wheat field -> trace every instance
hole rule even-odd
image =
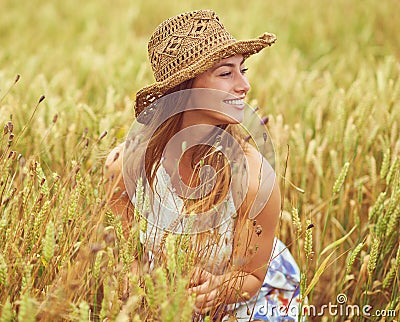
[[[301,292],[315,308],[339,303],[339,295],[344,296],[346,306],[371,307],[367,314],[325,312],[306,316],[307,320],[340,321],[397,321],[400,313],[400,155],[400,20],[395,18],[395,12],[400,12],[400,2],[396,0],[280,1],[263,0],[219,2],[202,0],[194,2],[142,0],[90,1],[1,0],[0,6],[0,124],[3,130],[0,142],[0,321],[191,321],[193,299],[185,294],[188,277],[184,251],[172,236],[168,241],[168,261],[154,271],[139,278],[130,271],[133,255],[139,246],[140,223],[134,225],[128,239],[122,232],[121,218],[108,210],[104,174],[104,158],[111,149],[124,140],[134,119],[133,100],[135,91],[154,81],[147,58],[147,41],[154,28],[163,20],[178,13],[201,8],[214,9],[230,32],[239,39],[254,37],[266,31],[276,33],[278,40],[276,44],[248,60],[248,76],[251,83],[250,102],[266,116],[276,152],[276,167],[284,200],[278,235],[289,247],[299,264],[302,273]]]

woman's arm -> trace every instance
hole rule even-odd
[[[126,191],[126,188],[124,182],[122,165],[124,144],[122,143],[112,150],[107,157],[105,164],[105,173],[106,183],[105,185],[107,198],[110,209],[115,216],[121,216],[123,231],[126,237],[131,227],[131,222],[129,218],[132,218],[133,210],[133,206]]]
[[[123,231],[123,233],[127,239],[129,232],[131,225],[129,218],[132,218],[133,210],[133,206],[126,191],[123,176],[123,152],[124,142],[112,150],[107,157],[105,164],[105,175],[106,181],[105,185],[107,198],[110,209],[115,216],[121,216]],[[136,259],[132,262],[131,271],[138,274],[138,264]]]
[[[234,234],[233,255],[233,267],[231,272],[217,276],[200,269],[196,270],[192,280],[192,286],[188,292],[196,294],[196,312],[201,313],[206,313],[221,302],[228,304],[247,300],[256,294],[262,286],[267,270],[272,251],[275,232],[279,217],[281,207],[280,192],[274,171],[265,159],[254,148],[250,147],[246,156],[248,167],[248,190],[244,201],[238,210],[239,215]]]

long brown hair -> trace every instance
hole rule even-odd
[[[233,139],[240,143],[243,150],[245,146],[244,141],[245,136],[239,125],[233,124],[224,124],[217,127],[215,133],[210,135],[208,144],[201,144],[188,151],[193,154],[192,163],[193,174],[191,177],[189,185],[206,189],[200,186],[204,183],[213,182],[213,188],[210,193],[205,194],[201,194],[201,198],[188,199],[184,200],[185,213],[202,213],[214,209],[225,200],[230,188],[231,182],[231,162],[216,147],[215,142],[225,140],[225,142],[220,142],[230,145],[228,141]],[[136,133],[134,137],[130,138],[131,142],[134,146],[126,155],[124,162],[124,168],[126,169],[125,178],[129,195],[132,197],[135,192],[136,183],[139,178],[146,178],[149,186],[153,191],[156,181],[156,175],[161,163],[165,147],[174,135],[180,131],[182,123],[183,113],[178,113],[168,118],[160,124],[156,121],[157,117],[157,110],[154,116],[154,120],[144,127],[142,133]],[[210,166],[216,171],[212,178],[207,176],[200,178],[199,173],[200,168],[206,165]],[[171,90],[167,94],[181,91],[192,87],[193,79],[182,83]],[[153,126],[157,126],[156,130]],[[226,135],[219,135],[222,133]]]

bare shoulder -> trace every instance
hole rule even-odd
[[[105,162],[104,169],[104,175],[106,179],[106,189],[111,195],[111,199],[118,197],[122,191],[125,191],[125,187],[123,177],[123,159],[124,143],[121,143],[110,152],[107,157]],[[115,193],[116,189],[120,193]]]
[[[124,143],[121,143],[112,150],[108,155],[105,162],[105,168],[106,176],[109,177],[109,176],[118,174],[122,172],[122,161],[123,157]]]
[[[112,212],[116,215],[120,215],[122,219],[123,229],[125,236],[128,236],[128,232],[131,226],[131,216],[133,211],[132,204],[127,193],[123,176],[123,156],[125,143],[121,143],[110,152],[107,157],[104,165],[106,182],[105,184],[106,192],[108,199],[108,203]]]
[[[247,209],[247,211],[249,218],[254,218],[263,213],[279,213],[280,205],[280,194],[275,171],[269,163],[257,149],[250,145],[249,144],[245,154],[248,172],[248,184],[247,199],[249,202],[250,209]]]
[[[274,183],[276,179],[276,175],[274,170],[267,160],[263,156],[258,150],[249,144],[246,148],[245,156],[247,164],[249,191],[258,190],[262,188],[266,189],[267,185],[271,188]]]

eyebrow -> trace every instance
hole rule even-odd
[[[235,67],[235,64],[233,63],[220,63],[222,64],[218,64],[214,66],[211,70],[213,71],[221,67]],[[244,58],[240,63],[240,65],[244,65],[243,64],[245,60]]]

